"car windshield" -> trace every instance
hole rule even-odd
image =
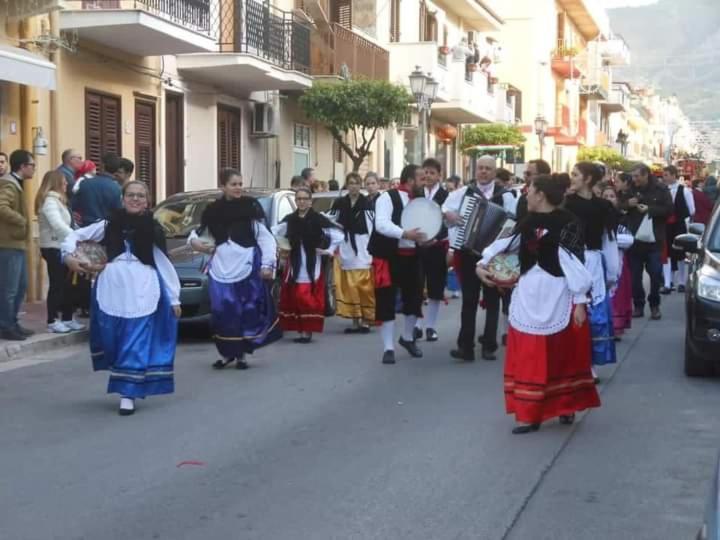
[[[217,194],[211,193],[200,196],[189,195],[173,198],[162,203],[154,210],[154,217],[163,228],[167,238],[185,238],[195,229],[199,226],[202,214],[206,207],[217,198]],[[270,214],[272,197],[260,197],[256,198],[265,212],[266,216]]]

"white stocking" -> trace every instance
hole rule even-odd
[[[416,316],[406,315],[405,318],[404,330],[403,335],[403,339],[406,341],[414,341],[414,333],[413,331],[418,318]]]
[[[428,303],[427,313],[425,318],[426,328],[436,329],[436,325],[439,313],[441,301],[437,300],[429,300]]]
[[[395,321],[384,321],[381,326],[380,332],[383,342],[384,351],[394,351],[394,337]]]
[[[664,286],[669,289],[671,287],[672,281],[672,275],[671,264],[672,263],[668,262],[663,265],[663,268]]]

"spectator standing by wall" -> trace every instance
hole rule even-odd
[[[708,225],[712,213],[713,207],[713,203],[703,190],[703,182],[700,178],[692,181],[692,192],[695,208],[695,214],[693,218],[693,222]]]
[[[66,149],[61,153],[62,163],[57,170],[63,174],[67,182],[67,189],[66,193],[69,201],[72,196],[74,183],[76,178],[76,173],[83,163],[82,153],[75,149]]]
[[[32,154],[24,150],[15,150],[10,157],[11,173],[0,179],[0,277],[0,338],[21,342],[34,333],[22,327],[18,321],[18,314],[27,289],[26,240],[28,225],[25,201],[24,182],[33,177],[36,165]]]
[[[78,190],[83,181],[95,176],[97,172],[97,168],[95,163],[90,160],[84,160],[75,174],[75,182],[72,188],[72,193],[75,194]]]
[[[8,169],[9,165],[8,158],[7,154],[3,152],[0,152],[0,179],[8,174]]]
[[[39,243],[41,254],[47,265],[49,281],[47,301],[47,314],[48,330],[53,333],[65,333],[83,329],[84,325],[73,320],[73,307],[69,290],[68,269],[62,262],[60,247],[66,236],[72,232],[71,223],[71,215],[67,205],[67,180],[61,171],[57,170],[45,174],[35,200],[35,210],[38,217],[39,229]]]
[[[113,154],[108,154],[103,157],[104,172],[83,181],[73,199],[72,208],[76,216],[77,225],[83,227],[99,221],[109,219],[113,211],[120,208],[122,200],[121,187],[118,180],[114,176],[120,167],[120,158]]]

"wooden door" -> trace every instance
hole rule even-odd
[[[166,197],[184,191],[184,168],[185,164],[184,151],[184,122],[183,95],[167,92],[165,102],[166,107],[165,124],[165,170],[166,176],[165,181]]]
[[[150,191],[152,204],[154,204],[156,195],[156,117],[155,119],[156,108],[155,103],[143,100],[135,100],[135,179],[144,182],[148,185]]]
[[[218,106],[218,119],[217,123],[218,131],[218,150],[218,173],[225,168],[233,168],[241,170],[241,114],[239,110],[224,106]]]
[[[121,156],[121,101],[119,97],[86,89],[85,104],[86,147],[85,151],[86,159],[92,160],[100,169],[102,163],[102,157],[109,152]]]

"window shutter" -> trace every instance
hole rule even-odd
[[[151,193],[154,194],[155,188],[155,108],[153,104],[136,101],[135,108],[135,135],[136,149],[135,178],[144,182],[150,187]]]
[[[102,156],[110,151],[121,156],[121,107],[120,100],[116,97],[86,90],[85,103],[86,153],[87,159],[91,160],[100,168]]]
[[[239,170],[241,167],[241,117],[240,112],[234,109],[218,107],[218,172],[225,168],[234,168]]]
[[[331,18],[333,23],[334,22],[347,28],[352,28],[352,0],[334,0],[332,8]]]
[[[390,42],[400,42],[400,0],[391,0],[391,11]]]
[[[103,149],[103,154],[111,152],[121,156],[120,143],[121,122],[120,113],[120,103],[118,99],[108,96],[102,96],[102,116],[103,120],[102,125]]]

